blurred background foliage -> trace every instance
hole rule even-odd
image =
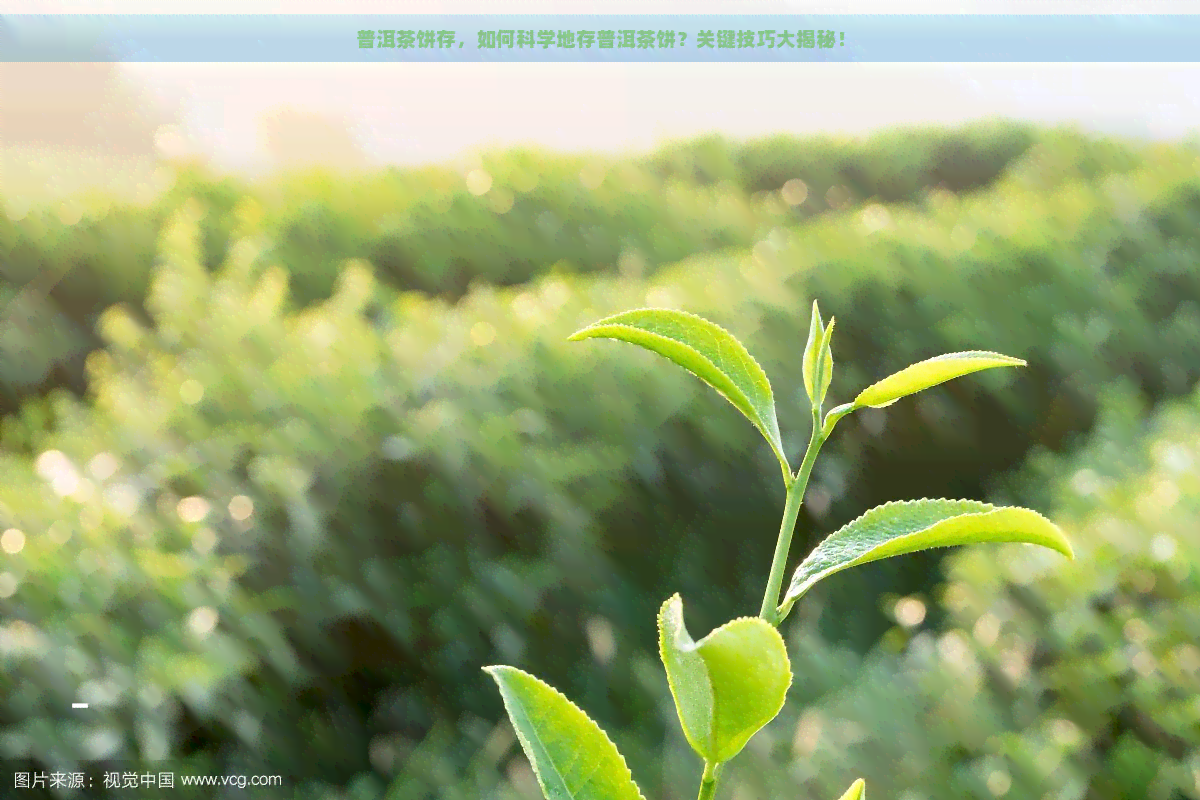
[[[1200,450],[1200,160],[1194,146],[1103,139],[997,121],[954,130],[912,129],[856,140],[775,137],[742,143],[711,136],[625,159],[510,150],[456,166],[346,174],[309,168],[251,184],[177,163],[171,187],[149,205],[82,197],[76,206],[0,217],[0,557],[0,755],[39,770],[174,760],[193,771],[284,774],[289,796],[319,799],[531,798],[538,792],[481,666],[502,661],[529,669],[564,691],[610,731],[650,800],[691,797],[699,772],[679,733],[655,649],[654,613],[665,596],[682,592],[696,634],[758,607],[784,496],[770,452],[728,403],[687,374],[633,347],[564,342],[570,332],[614,311],[651,304],[701,313],[741,337],[772,378],[789,458],[797,462],[808,435],[799,363],[812,298],[839,320],[834,402],[908,363],[943,352],[986,347],[1028,359],[1023,371],[973,376],[844,421],[816,467],[792,559],[870,506],[890,500],[949,495],[1032,505],[1064,525],[1079,555],[1074,564],[1018,547],[922,554],[845,572],[810,593],[785,627],[798,675],[788,707],[731,770],[727,798],[834,797],[861,774],[878,797],[1103,800],[1200,798]]]

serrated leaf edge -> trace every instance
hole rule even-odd
[[[680,616],[683,631],[691,642],[689,652],[695,652],[710,638],[733,625],[749,620],[763,622],[779,641],[786,656],[787,652],[786,642],[777,629],[758,616],[743,616],[730,620],[714,629],[699,640],[695,640],[687,629],[686,620],[681,612]],[[717,699],[706,664],[705,677],[713,702],[713,716],[716,717],[717,711],[716,705]],[[678,598],[681,607],[683,603],[681,595],[677,592],[669,598],[660,606],[659,619],[661,619],[668,605]],[[795,677],[788,658],[788,682],[783,693],[785,697],[794,682]],[[674,700],[676,696],[675,683],[669,670],[665,670],[667,674],[668,682]],[[660,636],[660,659],[666,664],[663,640]],[[708,750],[715,750],[714,743],[710,740]],[[708,737],[715,735],[715,731],[709,730]]]
[[[999,510],[1014,509],[1034,514],[1057,528],[1056,524],[1046,516],[1032,509],[1019,506],[998,506],[984,501],[944,498],[921,498],[912,500],[890,501],[874,507],[824,537],[813,550],[814,553],[824,542],[864,519],[868,516],[895,506],[910,506],[925,502],[966,502],[975,503],[987,507],[978,511],[965,512],[938,521],[926,527],[889,541],[889,543],[913,536],[951,519],[972,516],[979,516]],[[780,608],[789,608],[803,594],[788,598],[792,593],[795,582],[795,575],[808,556],[797,567],[792,579],[785,594],[785,599]],[[858,562],[831,571],[827,570],[810,577],[807,581],[809,588],[813,585],[829,575],[866,562]],[[1062,553],[1074,561],[1073,549],[1064,536],[1069,553]]]
[[[613,323],[609,320],[625,315],[640,312],[666,312],[687,317],[717,328],[731,337],[762,376],[767,385],[768,396],[774,404],[773,388],[766,372],[745,346],[731,331],[708,319],[697,314],[683,310],[657,307],[641,307],[618,312],[595,322],[577,331],[568,337],[568,341],[578,341],[585,337],[581,336],[588,330],[600,327],[627,327],[642,333],[649,332],[620,323]],[[716,365],[689,345],[676,340],[660,337],[686,346],[706,361],[716,369]]]
[[[862,408],[884,408],[913,393],[907,394],[882,403],[865,403],[860,400],[868,391],[882,383],[916,366],[927,363],[941,361],[959,357],[990,357],[1002,359],[1010,363],[986,366],[949,378],[924,388],[930,388],[960,377],[990,369],[1002,367],[1023,367],[1029,365],[1026,360],[993,351],[975,350],[969,350],[942,354],[914,362],[872,383],[860,391],[856,396],[853,402],[855,409]]]
[[[506,665],[490,665],[481,669],[496,680],[495,671],[501,669],[510,670],[530,678],[548,689],[572,707],[580,711],[588,721],[592,723],[601,734],[606,742],[611,745],[624,771],[624,775],[634,787],[635,792],[640,800],[645,800],[623,755],[604,729],[581,708],[555,687],[535,675],[519,668]],[[536,764],[530,759],[530,765],[538,774],[540,784],[540,773]],[[513,727],[519,738],[521,734],[515,723]]]
[[[590,330],[603,327],[624,328],[668,341],[687,348],[710,365],[715,370],[724,374],[712,361],[688,344],[621,323],[610,322],[615,318],[638,312],[667,312],[684,316],[715,327],[727,334],[737,345],[761,375],[767,387],[767,395],[773,409],[775,404],[774,392],[767,373],[745,346],[731,331],[700,315],[678,309],[655,307],[641,307],[618,312],[586,326],[567,337],[567,341],[580,341],[588,337],[584,335]],[[748,419],[764,437],[782,463],[787,463],[782,448],[782,439],[776,416],[769,420]],[[742,411],[740,407],[720,389],[702,377],[684,367],[685,371],[702,381],[723,396]],[[748,397],[733,384],[744,404],[758,415]]]
[[[679,707],[677,684],[670,669],[667,669],[666,637],[661,622],[664,618],[668,607],[676,600],[681,607],[680,618],[682,632],[687,638],[688,642],[684,649],[688,652],[695,652],[701,644],[694,639],[687,627],[682,608],[683,604],[681,596],[677,591],[660,606],[658,618],[660,628],[659,653],[667,678],[673,701],[676,706],[677,715],[686,737],[687,731],[683,723],[683,715]],[[709,672],[705,664],[704,677],[713,705],[713,714],[715,718],[716,697]],[[706,734],[706,751],[711,752],[715,750],[714,743],[710,740],[716,733],[711,728]]]
[[[717,634],[733,625],[749,621],[753,624],[759,623],[767,629],[781,646],[787,665],[788,680],[782,691],[780,702],[774,712],[772,719],[779,713],[786,701],[786,697],[794,681],[794,675],[787,652],[787,645],[781,634],[774,626],[757,616],[742,616],[729,621],[714,629],[696,644],[697,649],[705,642]],[[713,696],[713,714],[715,720],[718,710],[718,699],[715,690]],[[768,723],[763,723],[759,730]]]

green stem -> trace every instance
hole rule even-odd
[[[813,407],[812,431],[807,449],[800,467],[794,477],[787,474],[787,467],[783,468],[787,493],[784,512],[767,586],[759,616],[773,626],[778,627],[783,617],[779,611],[778,604],[795,525],[811,473],[820,448],[828,438],[836,422],[853,408],[849,403],[831,411],[823,426],[820,407]],[[697,800],[713,800],[721,766],[706,761]]]
[[[814,409],[812,434],[802,463],[795,477],[787,487],[787,498],[767,586],[759,616],[776,627],[780,621],[777,608],[795,525],[814,463],[828,432],[822,429],[819,412]]]
[[[697,800],[713,800],[715,793],[721,765],[706,762],[703,773]]]

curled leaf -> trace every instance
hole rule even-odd
[[[573,334],[568,340],[575,341],[590,338],[609,338],[636,344],[661,355],[688,370],[722,394],[749,419],[767,440],[786,472],[790,472],[781,442],[772,390],[766,374],[741,343],[731,334],[719,326],[693,314],[670,309],[639,309],[623,312],[603,319]]]
[[[824,539],[797,568],[780,609],[785,615],[792,604],[819,580],[844,569],[889,557],[940,547],[989,542],[1022,542],[1048,547],[1073,558],[1071,546],[1062,531],[1046,518],[1031,510],[1015,507],[998,507],[985,503],[967,500],[924,499],[915,501],[890,502],[871,510]]]
[[[816,300],[814,299],[810,324],[810,329],[802,361],[802,378],[808,396],[814,407],[818,404],[815,381],[818,373],[818,360],[821,353],[822,338],[824,333],[824,326]]]
[[[831,383],[834,363],[831,348],[831,341],[836,322],[836,318],[831,318],[829,324],[824,331],[818,361],[818,376],[815,381],[816,385],[818,407],[823,403]]]
[[[676,594],[663,604],[659,616],[660,652],[685,736],[695,751],[708,763],[717,764],[727,761],[740,752],[750,738],[780,712],[792,678],[789,660],[783,639],[775,628],[760,618],[739,618],[719,627],[698,642],[693,641],[684,624],[682,599]]]
[[[856,407],[884,407],[901,398],[964,375],[990,368],[1010,366],[1026,366],[1025,360],[987,351],[967,351],[942,355],[916,363],[875,383],[861,391],[854,401]]]
[[[526,672],[509,666],[493,666],[485,668],[498,685],[507,711],[521,745],[534,771],[542,791],[548,800],[644,800],[617,748],[599,726],[557,690]]]

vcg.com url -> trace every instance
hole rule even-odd
[[[282,786],[282,777],[278,775],[260,775],[248,776],[242,775],[224,776],[204,775],[194,776],[180,775],[179,780],[180,786],[235,786],[239,788],[270,786]]]

